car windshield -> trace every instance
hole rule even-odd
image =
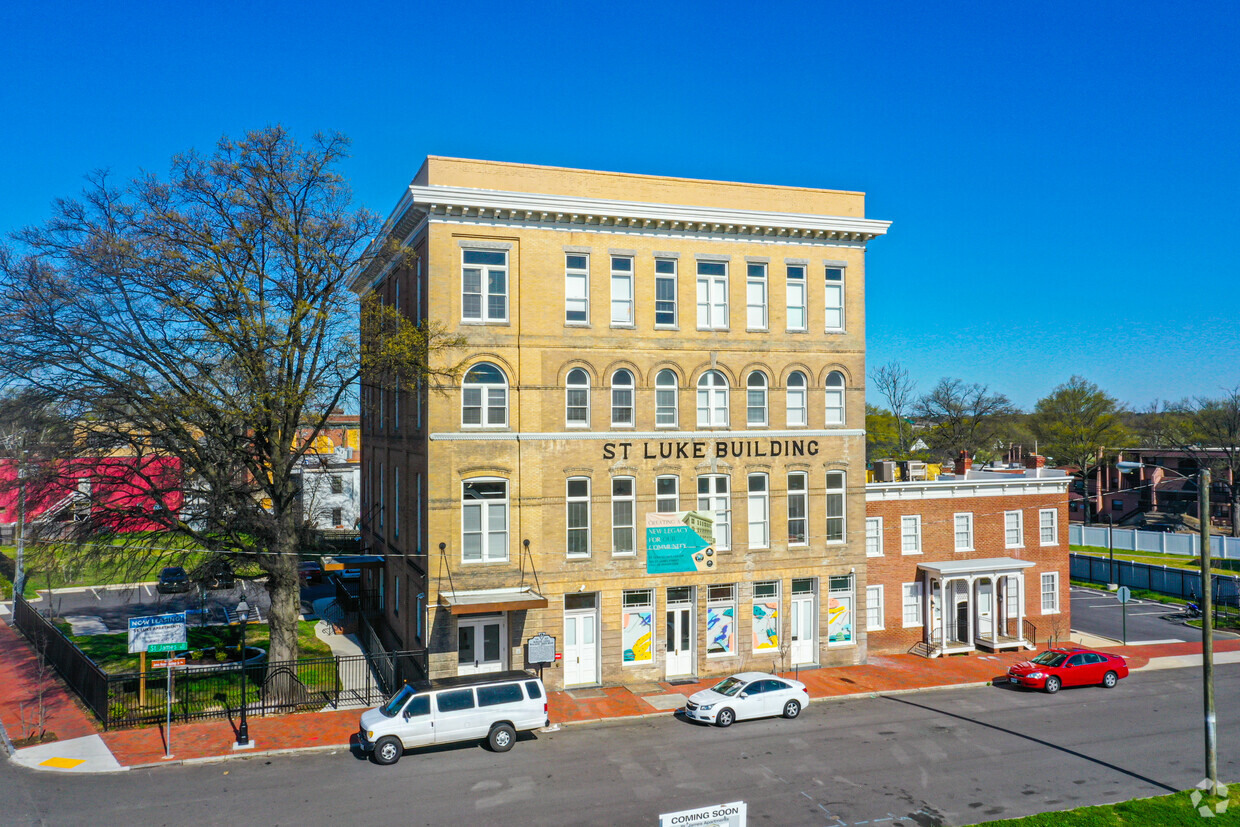
[[[712,687],[713,691],[728,697],[735,696],[745,686],[745,682],[735,677],[728,677]]]
[[[1032,660],[1032,663],[1040,665],[1053,667],[1058,666],[1067,658],[1067,653],[1052,651],[1048,651],[1041,654]]]
[[[401,710],[410,697],[414,694],[414,690],[410,686],[405,685],[384,705],[380,707],[380,711],[385,717],[392,718],[396,716]]]

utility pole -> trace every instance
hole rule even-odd
[[[17,442],[18,513],[15,568],[14,579],[14,596],[23,595],[26,578],[24,563],[26,495],[26,475],[24,443],[24,439],[19,438]]]
[[[1210,527],[1210,498],[1211,472],[1207,469],[1201,469],[1198,476],[1202,598],[1201,603],[1202,625],[1202,654],[1204,717],[1204,736],[1206,775],[1211,785],[1211,793],[1218,788],[1217,749],[1217,736],[1213,676],[1212,585]]]

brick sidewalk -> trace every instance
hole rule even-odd
[[[16,630],[0,619],[0,719],[10,739],[17,741],[32,734],[36,721],[40,681],[38,661],[32,649]],[[80,706],[76,696],[60,679],[54,669],[49,665],[43,677],[45,716],[43,729],[62,741],[100,732],[93,716]],[[26,721],[22,721],[24,705]]]
[[[1028,659],[1034,652],[1023,652],[928,659],[909,654],[874,655],[866,665],[804,670],[794,675],[807,685],[811,698],[820,699],[986,683],[1004,675],[1011,664]],[[234,751],[236,721],[214,720],[172,724],[173,759],[179,761],[260,754],[270,751],[321,748],[348,749],[358,726],[360,709],[265,717],[256,716],[249,719],[250,738],[255,744],[254,750]],[[680,698],[716,683],[716,677],[693,684],[678,685],[662,682],[630,687],[607,687],[551,692],[547,698],[551,723],[569,725],[644,715],[671,715]],[[16,701],[29,692],[35,660],[25,642],[0,621],[0,686],[19,688],[0,699],[0,716],[12,735],[16,732]],[[162,726],[104,732],[101,737],[123,767],[164,764],[165,742]],[[99,731],[91,718],[75,703],[69,690],[55,680],[49,693],[49,728],[63,740]],[[1175,643],[1140,646],[1105,647],[1106,651],[1124,655],[1133,669],[1141,668],[1157,657],[1200,655],[1200,643]],[[1240,652],[1240,639],[1215,642],[1215,652]]]

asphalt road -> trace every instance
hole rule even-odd
[[[658,814],[745,799],[751,825],[830,825],[834,827],[961,824],[1153,795],[1190,787],[1202,778],[1201,692],[1199,671],[1190,668],[1135,673],[1112,691],[1094,687],[1065,690],[1053,696],[1000,686],[815,703],[797,720],[743,721],[724,731],[665,717],[527,736],[508,754],[496,755],[472,744],[409,752],[396,766],[381,768],[345,751],[250,759],[96,776],[37,773],[6,764],[0,768],[0,825],[197,824],[656,825]],[[1216,668],[1221,777],[1240,778],[1240,663]]]
[[[1203,638],[1199,629],[1186,625],[1183,610],[1179,607],[1151,601],[1133,599],[1127,605],[1127,627],[1126,638],[1129,643],[1175,641],[1199,641]],[[1072,629],[1120,641],[1124,640],[1124,607],[1111,592],[1073,586],[1071,590]],[[1232,633],[1215,631],[1216,639],[1238,637]]]

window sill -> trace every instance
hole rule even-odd
[[[568,561],[587,561],[591,559],[591,555],[587,554],[583,555],[567,555],[566,553],[565,560]]]
[[[636,325],[633,323],[623,323],[613,322],[608,326],[612,329],[635,329]]]
[[[913,628],[924,628],[924,623],[917,623],[915,624],[905,624],[901,627],[906,629]]]
[[[511,326],[511,322],[508,320],[472,320],[462,319],[459,324],[473,326]]]
[[[905,551],[901,550],[901,556],[919,556],[923,554],[923,552],[919,550],[920,551]]]
[[[884,557],[884,553],[868,553],[867,551],[866,558],[880,558]]]
[[[965,548],[956,548],[953,550],[957,553],[962,553],[973,552],[977,550],[973,547],[969,547]]]

